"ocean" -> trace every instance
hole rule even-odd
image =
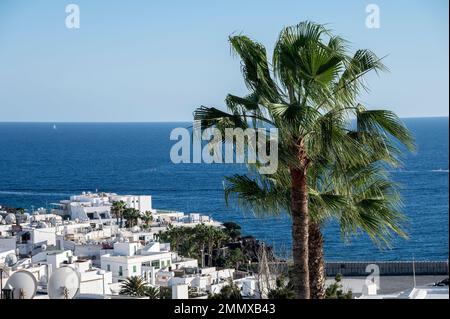
[[[83,191],[101,191],[125,194],[151,194],[154,208],[203,213],[221,221],[235,221],[241,225],[245,234],[250,234],[272,245],[281,256],[289,253],[291,242],[290,218],[285,216],[260,218],[242,212],[234,206],[226,207],[223,192],[223,177],[236,173],[244,173],[247,169],[241,164],[173,164],[170,159],[170,149],[175,142],[169,139],[171,130],[176,127],[189,127],[192,123],[56,123],[56,130],[53,123],[0,123],[0,205],[28,208],[49,207],[53,203]],[[378,248],[362,233],[343,244],[336,221],[325,224],[325,256],[328,261],[347,260],[412,260],[447,260],[449,255],[448,237],[449,231],[449,118],[420,118],[404,120],[415,136],[418,146],[417,153],[406,155],[404,168],[392,172],[393,178],[402,185],[401,193],[405,205],[404,212],[408,219],[406,226],[409,236],[408,240],[397,238],[393,241],[390,248]]]

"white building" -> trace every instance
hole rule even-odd
[[[112,252],[101,255],[101,269],[112,272],[113,282],[117,282],[122,281],[132,276],[141,276],[149,283],[154,284],[155,280],[155,273],[159,270],[171,267],[172,255],[169,244],[162,244],[155,242],[150,245],[143,247],[137,242],[119,242],[114,244],[114,248]]]
[[[151,196],[147,195],[110,195],[110,202],[112,202],[123,201],[126,205],[127,207],[136,209],[142,213],[149,211],[153,213],[157,213],[155,212],[157,211],[152,208],[152,200]]]
[[[145,195],[118,195],[114,193],[98,193],[84,192],[80,195],[72,195],[69,200],[63,200],[58,203],[52,203],[56,208],[52,211],[60,215],[69,217],[73,220],[106,220],[111,219],[111,207],[114,202],[123,201],[128,208],[134,208],[143,213],[147,211],[154,213],[156,212],[152,207],[152,201],[151,196]]]
[[[210,216],[202,215],[198,213],[194,213],[186,214],[182,212],[175,211],[157,210],[153,216],[155,221],[161,225],[165,226],[170,225],[177,227],[177,226],[190,227],[194,227],[199,224],[203,224],[218,227],[222,227],[222,223],[213,220]]]

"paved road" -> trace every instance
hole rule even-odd
[[[386,294],[398,292],[408,289],[413,288],[413,276],[380,276],[380,289],[378,290],[378,294]],[[350,289],[356,294],[360,294],[366,279],[366,277],[345,277],[342,282],[344,289]],[[447,276],[436,276],[428,275],[430,276],[423,275],[425,276],[416,276],[416,285],[418,286],[430,284],[440,281],[449,277]],[[328,278],[326,282],[327,286],[334,282],[334,278]]]

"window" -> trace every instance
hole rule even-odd
[[[159,269],[160,267],[160,261],[158,260],[153,261],[151,262],[151,266],[155,268],[155,269]]]
[[[111,271],[111,268],[109,264],[107,264],[107,271]]]
[[[118,274],[119,276],[123,276],[123,270],[122,266],[119,266],[119,270]]]
[[[137,271],[137,267],[135,264],[133,267],[133,273],[136,273]]]

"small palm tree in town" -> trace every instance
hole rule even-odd
[[[371,165],[375,154],[381,162],[391,163],[397,154],[393,142],[398,141],[413,149],[413,141],[408,131],[393,113],[385,110],[368,110],[358,102],[359,93],[366,88],[363,78],[370,71],[376,72],[386,69],[379,58],[370,50],[359,50],[349,55],[346,41],[330,32],[324,26],[310,22],[302,22],[297,25],[283,28],[275,44],[272,63],[269,63],[265,47],[246,36],[238,35],[230,37],[231,49],[240,57],[245,84],[250,90],[249,95],[242,97],[229,94],[226,99],[227,112],[213,107],[200,106],[194,113],[194,119],[200,121],[202,128],[216,127],[225,136],[225,128],[255,129],[271,127],[278,128],[278,167],[286,171],[289,187],[289,211],[292,221],[293,287],[296,298],[310,299],[309,243],[310,217],[310,190],[315,188],[315,172],[327,172],[333,177],[333,169],[345,167]],[[258,156],[256,164],[249,166],[255,168],[265,165]],[[356,128],[352,128],[349,122],[353,116],[356,120]],[[263,200],[269,203],[271,198]],[[262,202],[262,205],[272,206]]]
[[[159,288],[150,286],[146,287],[145,296],[149,298],[150,299],[159,299],[160,297],[160,292]]]
[[[185,232],[184,232],[182,227],[174,227],[171,225],[169,225],[164,233],[160,231],[158,235],[160,243],[161,242],[169,242],[173,250],[180,252],[180,246],[182,242],[185,237]]]
[[[149,228],[151,223],[153,222],[153,216],[151,212],[150,211],[146,211],[141,215],[141,219],[142,219],[144,223],[146,228]]]
[[[212,241],[213,232],[212,231],[209,227],[203,224],[200,224],[195,226],[193,230],[194,232],[194,237],[193,235],[195,245],[200,254],[201,264],[201,268],[205,267],[206,264],[205,259],[206,259],[205,254],[205,250],[209,241]]]
[[[208,299],[242,299],[241,291],[239,287],[231,280],[229,280],[227,284],[221,288],[220,292],[215,294],[212,294],[208,295]]]
[[[122,224],[124,210],[126,209],[126,203],[122,201],[114,201],[111,208],[112,215],[116,217],[117,221],[117,223],[121,228]]]
[[[226,222],[222,224],[225,228],[224,230],[227,235],[229,236],[232,241],[236,241],[241,235],[241,226],[236,223],[232,222]]]
[[[142,297],[146,296],[149,287],[142,277],[138,276],[133,276],[128,278],[121,284],[121,288],[120,293],[122,295],[134,296],[138,297]]]
[[[132,208],[126,208],[123,213],[124,218],[125,217],[127,224],[128,227],[132,227],[138,224],[139,218],[141,218],[141,215],[139,210]]]

